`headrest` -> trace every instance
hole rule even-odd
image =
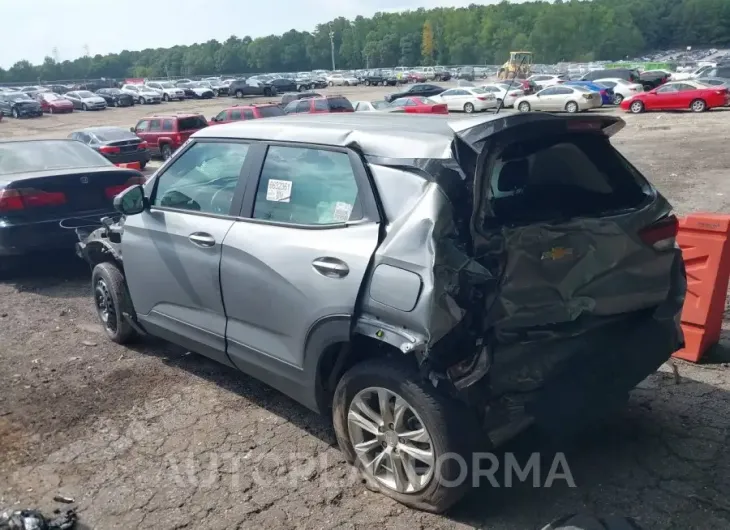
[[[528,183],[529,171],[529,165],[527,159],[512,160],[506,163],[501,170],[498,182],[498,187],[499,191],[510,192],[519,190],[525,187]]]

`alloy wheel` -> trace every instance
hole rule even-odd
[[[95,289],[95,300],[98,314],[104,326],[112,333],[116,332],[117,326],[117,318],[116,309],[114,305],[113,299],[106,283],[103,279],[99,279],[96,284]]]
[[[433,442],[420,416],[401,396],[392,391],[378,387],[370,387],[359,392],[350,403],[347,418],[350,441],[364,473],[388,489],[401,493],[416,493],[426,488],[434,477],[435,459]]]

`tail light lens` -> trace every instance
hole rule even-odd
[[[582,97],[585,99],[592,99],[592,94],[582,94]]]
[[[674,215],[670,215],[639,231],[639,236],[644,243],[659,251],[669,250],[675,247],[676,238],[678,231],[678,218]]]
[[[145,141],[144,141],[139,144],[138,145],[138,149],[142,150],[147,149],[148,149],[148,143]]]
[[[488,98],[484,96],[478,96],[477,99],[481,101],[486,101]]]
[[[520,95],[520,92],[512,92],[508,94],[511,96],[516,97]]]
[[[103,146],[98,150],[102,153],[107,154],[117,154],[121,152],[121,150],[119,147],[109,146]]]
[[[125,190],[130,187],[138,184],[143,185],[146,181],[145,177],[131,177],[125,184],[121,185],[107,187],[105,190],[105,194],[107,198],[112,199],[117,195]]]
[[[0,212],[9,212],[38,207],[57,206],[65,204],[66,200],[65,194],[61,192],[47,192],[30,188],[22,188],[20,189],[6,189],[0,190]]]
[[[180,134],[176,134],[174,135],[173,136],[173,140],[178,143],[182,143],[182,137]]]

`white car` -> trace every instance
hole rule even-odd
[[[600,94],[581,86],[571,86],[559,85],[546,88],[532,95],[524,96],[516,100],[515,107],[521,112],[538,111],[559,112],[564,111],[570,113],[575,113],[600,107],[602,103]]]
[[[328,86],[355,86],[359,84],[359,80],[356,78],[348,75],[340,74],[333,74],[326,76]]]
[[[591,82],[602,84],[613,90],[614,94],[614,104],[618,105],[625,99],[631,98],[635,95],[644,91],[643,85],[625,80],[621,78],[602,78]]]
[[[517,98],[524,96],[524,91],[519,83],[511,84],[507,83],[492,83],[483,85],[481,88],[494,95],[498,104],[502,101],[503,107],[513,107]]]
[[[365,111],[370,112],[377,111],[381,111],[385,109],[390,108],[390,104],[382,99],[378,101],[357,101],[352,103],[353,107],[356,112],[361,112]]]
[[[163,101],[179,100],[181,101],[185,100],[185,91],[177,87],[171,82],[148,82],[145,86],[160,93]]]
[[[545,88],[563,83],[567,80],[566,74],[538,74],[530,77],[526,80],[534,82],[534,84],[538,86],[539,89]]]
[[[672,81],[688,80],[695,79],[702,77],[707,75],[709,71],[715,67],[715,64],[705,64],[700,66],[693,71],[689,72],[678,72],[672,73],[671,77]]]
[[[159,103],[162,101],[162,97],[160,93],[143,85],[133,84],[124,84],[120,90],[124,93],[130,94],[135,102],[143,105],[149,103]]]
[[[458,87],[449,89],[435,96],[428,98],[435,102],[446,104],[449,111],[462,111],[468,113],[485,111],[486,110],[495,108],[499,105],[494,94],[480,87]]]

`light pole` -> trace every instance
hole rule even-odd
[[[335,63],[334,41],[334,33],[331,29],[329,32],[329,36],[331,43],[331,50],[332,70],[334,71],[336,70]]]

